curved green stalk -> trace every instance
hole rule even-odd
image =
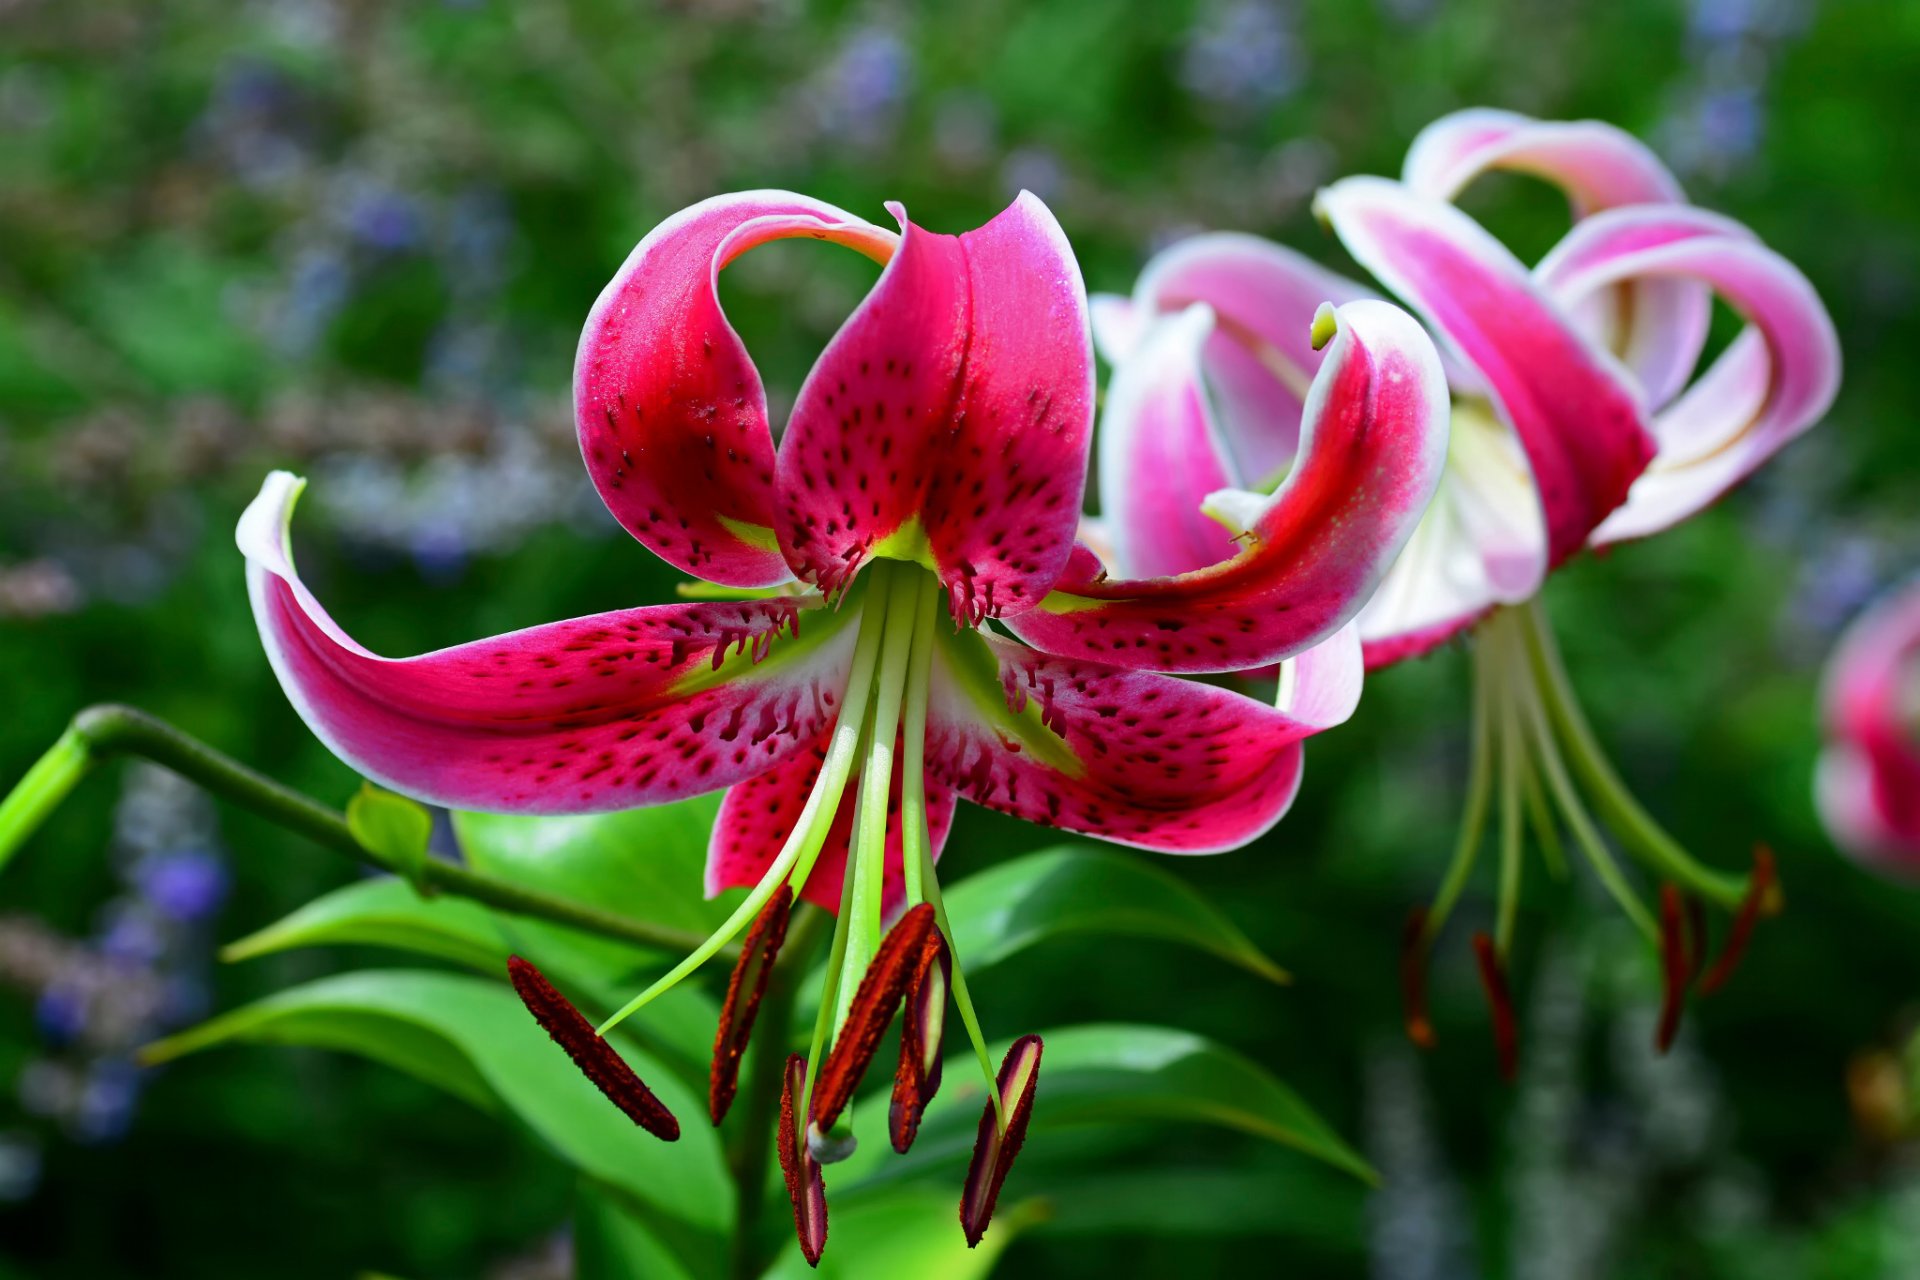
[[[1504,962],[1509,955],[1515,928],[1522,873],[1520,773],[1524,741],[1518,725],[1516,680],[1510,677],[1504,683],[1501,700],[1500,864],[1495,935],[1496,951]],[[1498,639],[1504,660],[1510,663],[1523,660],[1503,627]]]
[[[934,637],[940,592],[937,579],[926,579],[914,619],[911,660],[909,665],[902,729],[902,836],[905,903],[910,907],[924,900],[923,868],[931,862],[925,787],[925,740],[929,706]]]
[[[1473,640],[1474,674],[1470,759],[1467,786],[1467,801],[1452,858],[1424,923],[1423,937],[1427,946],[1437,939],[1466,884],[1476,860],[1482,839],[1491,789],[1492,727],[1492,691],[1496,676],[1484,632]]]
[[[997,1127],[1004,1135],[1008,1118],[998,1085],[998,1074],[994,1066],[971,1001],[962,963],[927,848],[927,842],[923,842],[925,900],[934,907],[937,923],[947,942],[952,975],[951,994],[986,1080],[987,1092],[995,1111]]]

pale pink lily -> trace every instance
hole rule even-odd
[[[1701,869],[1645,818],[1595,749],[1538,618],[1524,619],[1549,572],[1581,549],[1654,533],[1709,505],[1824,414],[1838,387],[1840,360],[1833,324],[1805,276],[1737,223],[1684,204],[1678,183],[1640,142],[1604,123],[1541,123],[1511,113],[1476,109],[1438,120],[1414,142],[1400,181],[1350,177],[1322,192],[1315,207],[1356,259],[1425,319],[1446,357],[1454,417],[1446,472],[1425,520],[1358,621],[1370,668],[1417,655],[1481,622],[1481,737],[1462,845],[1439,899],[1415,932],[1409,960],[1410,1024],[1428,1036],[1417,998],[1421,966],[1478,847],[1495,754],[1501,757],[1503,811],[1555,808],[1632,918],[1667,952],[1669,932],[1611,865],[1574,788],[1585,784],[1607,824],[1662,877],[1730,908],[1753,896],[1736,880]],[[1231,552],[1244,490],[1288,476],[1303,401],[1318,359],[1296,336],[1320,302],[1365,297],[1370,291],[1274,244],[1243,235],[1205,235],[1174,245],[1148,266],[1131,298],[1094,298],[1095,336],[1115,368],[1099,445],[1104,525],[1117,572],[1179,572]],[[1478,176],[1496,168],[1526,172],[1560,186],[1576,220],[1567,237],[1532,270],[1450,201]],[[1696,378],[1716,293],[1747,321],[1739,337]],[[1491,973],[1504,964],[1520,883],[1517,869],[1505,871]],[[1503,844],[1518,845],[1517,817],[1503,821]]]
[[[1908,880],[1920,878],[1920,583],[1916,581],[1877,603],[1849,627],[1828,662],[1823,697],[1823,718],[1827,742],[1819,760],[1815,790],[1820,814],[1833,841],[1867,865]]]
[[[1408,315],[1380,302],[1357,302],[1321,319],[1328,347],[1297,476],[1248,518],[1260,535],[1228,563],[1185,577],[1106,581],[1075,544],[1094,411],[1093,364],[1085,296],[1077,264],[1052,214],[1029,194],[983,227],[956,237],[921,230],[894,204],[898,233],[801,195],[758,191],[712,199],[675,215],[642,240],[591,310],[575,361],[575,414],[586,465],[610,511],[646,547],[733,598],[644,607],[554,623],[405,660],[372,655],[329,619],[294,571],[286,530],[301,481],[274,474],[239,526],[259,628],[282,684],[307,723],[341,757],[384,786],[452,807],[533,813],[603,812],[730,788],[712,838],[706,888],[753,887],[710,941],[599,1028],[603,1031],[681,979],[757,918],[716,1047],[715,1122],[793,894],[838,909],[841,935],[797,1114],[824,1123],[816,1083],[830,1031],[829,1092],[846,1093],[866,1063],[840,1056],[913,995],[932,966],[916,945],[882,946],[884,920],[921,921],[939,896],[933,870],[957,797],[1045,824],[1165,852],[1206,853],[1245,844],[1284,814],[1300,782],[1303,740],[1350,715],[1362,672],[1351,620],[1417,523],[1444,459],[1445,391],[1433,345]],[[776,447],[759,375],[716,298],[718,271],[746,250],[780,237],[833,241],[885,265],[878,282],[817,360]],[[1292,668],[1279,706],[1165,674],[1283,660]],[[802,1240],[817,1257],[814,1156],[833,1152],[809,1123],[809,1151],[786,1154]],[[977,1047],[978,1033],[957,968],[953,988]],[[601,1049],[576,1035],[568,1052],[591,1064]],[[1022,1100],[994,1095],[1002,1132]],[[972,1194],[975,1239],[993,1197]],[[575,1026],[542,995],[544,1024]],[[1024,646],[985,629],[992,618],[1026,638]],[[1014,1077],[1030,1089],[1038,1048]]]

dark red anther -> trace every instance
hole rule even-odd
[[[583,1073],[612,1102],[637,1125],[665,1141],[676,1141],[681,1132],[676,1118],[577,1009],[533,965],[516,955],[509,957],[508,970],[512,985],[533,1016]]]
[[[979,1127],[960,1205],[960,1218],[970,1248],[975,1247],[985,1235],[999,1192],[1024,1140],[1034,1101],[1043,1046],[1040,1037],[1028,1034],[1015,1041],[1004,1057],[996,1082],[1002,1105],[1008,1116],[1004,1135],[998,1128],[996,1107],[989,1097]]]
[[[1436,1042],[1436,1037],[1426,1008],[1426,974],[1429,942],[1426,936],[1428,912],[1426,907],[1416,907],[1409,915],[1404,928],[1400,961],[1400,977],[1406,1033],[1410,1041],[1422,1049],[1432,1049]]]
[[[793,1210],[796,1234],[803,1253],[810,1266],[817,1267],[826,1242],[828,1225],[827,1201],[821,1167],[812,1154],[806,1136],[806,1127],[797,1120],[798,1099],[805,1089],[806,1060],[799,1054],[789,1055],[785,1068],[778,1136],[779,1160]]]
[[[741,954],[733,969],[719,1018],[710,1077],[709,1096],[710,1115],[715,1126],[721,1123],[735,1097],[740,1062],[788,926],[793,900],[791,888],[783,883],[760,911],[742,944]]]
[[[910,910],[890,929],[866,970],[832,1048],[816,1077],[811,1119],[823,1134],[830,1129],[858,1087],[919,965],[930,934],[937,932],[933,907],[923,902]]]
[[[1758,919],[1763,913],[1770,914],[1778,910],[1778,893],[1774,860],[1771,850],[1763,845],[1755,848],[1755,862],[1747,893],[1733,920],[1726,942],[1718,959],[1698,985],[1702,995],[1712,994],[1728,981],[1739,965]]]
[[[1688,894],[1686,901],[1689,942],[1689,982],[1697,980],[1705,967],[1708,943],[1707,923],[1705,903],[1697,896]]]
[[[936,928],[930,935],[906,994],[902,1024],[901,1049],[890,1109],[890,1137],[895,1150],[903,1155],[910,1149],[926,1107],[936,1093],[941,1080],[943,1032],[951,977],[951,957],[943,935]]]
[[[1676,886],[1669,883],[1661,887],[1660,947],[1663,976],[1663,1002],[1655,1038],[1656,1050],[1663,1055],[1670,1049],[1678,1030],[1691,970],[1684,928],[1680,893]]]
[[[1474,934],[1472,942],[1478,961],[1480,975],[1492,1009],[1494,1036],[1500,1073],[1503,1080],[1510,1083],[1517,1077],[1517,1022],[1503,964],[1493,940],[1487,933]]]

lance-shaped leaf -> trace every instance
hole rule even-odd
[[[1040,1036],[1028,1035],[1015,1040],[1004,1057],[996,1080],[999,1107],[989,1098],[982,1114],[960,1204],[960,1218],[969,1246],[977,1246],[986,1232],[1004,1182],[1024,1142],[1037,1091],[1043,1046]],[[1004,1128],[999,1122],[1004,1113]]]
[[[280,683],[307,724],[340,757],[389,789],[450,807],[533,813],[597,812],[682,798],[732,784],[802,748],[831,722],[842,692],[856,628],[796,598],[694,603],[617,611],[540,626],[407,659],[381,658],[356,643],[330,618],[296,575],[287,529],[303,481],[275,471],[242,518],[238,530],[257,624]],[[800,636],[802,612],[815,624]]]
[[[780,1117],[777,1137],[780,1164],[793,1210],[797,1240],[809,1266],[817,1266],[827,1241],[828,1215],[823,1175],[806,1136],[808,1127],[796,1114],[805,1090],[806,1062],[800,1054],[792,1054],[788,1058],[784,1073]]]
[[[821,201],[784,191],[755,191],[719,196],[689,207],[661,224],[641,241],[595,302],[580,339],[574,369],[575,417],[585,463],[607,507],[633,536],[676,567],[714,582],[740,587],[765,586],[788,578],[787,565],[774,541],[774,447],[761,378],[717,299],[718,276],[725,264],[757,245],[784,238],[807,238],[843,244],[884,263],[892,252],[895,235]]]
[[[899,204],[888,206],[902,225],[901,243],[875,287],[827,347],[803,384],[778,454],[776,530],[796,575],[832,594],[875,553],[922,561],[940,575],[957,617],[972,621],[1031,608],[1058,577],[1072,549],[1092,432],[1094,370],[1084,287],[1065,235],[1043,203],[1026,192],[991,222],[959,236],[938,235],[911,224]]]
[[[944,936],[936,929],[930,937],[906,991],[899,1057],[889,1112],[889,1135],[894,1149],[903,1154],[911,1148],[926,1108],[938,1091],[942,1075],[944,1030],[951,982],[951,953]]]
[[[886,1030],[938,933],[933,906],[922,902],[905,913],[887,933],[864,974],[815,1083],[810,1120],[822,1133],[829,1131],[861,1082]]]
[[[783,883],[759,913],[741,944],[741,953],[731,974],[718,1021],[709,1086],[709,1112],[715,1126],[721,1123],[735,1098],[740,1060],[748,1043],[763,996],[785,937],[793,903],[791,888]]]
[[[1301,652],[1335,633],[1365,602],[1413,531],[1433,492],[1445,460],[1448,397],[1439,358],[1430,339],[1406,313],[1386,303],[1362,300],[1331,310],[1331,344],[1307,394],[1298,460],[1272,496],[1230,491],[1219,497],[1245,535],[1246,548],[1230,560],[1173,577],[1064,579],[1038,608],[1008,621],[1020,637],[1048,653],[1129,667],[1182,672],[1226,671],[1264,665]],[[1119,372],[1139,384],[1116,382],[1110,397],[1191,395],[1190,360],[1132,361]]]

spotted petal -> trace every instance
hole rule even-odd
[[[1910,585],[1874,607],[1850,628],[1828,664],[1822,701],[1828,744],[1820,760],[1816,791],[1822,818],[1837,842],[1860,857],[1910,876],[1920,876],[1920,738],[1913,727],[1920,718],[1920,585]]]
[[[679,212],[643,239],[595,302],[580,340],[574,370],[575,412],[582,453],[601,498],[634,537],[680,569],[732,587],[765,586],[787,578],[787,565],[773,539],[775,455],[761,378],[717,300],[720,268],[749,249],[777,238],[811,238],[838,242],[885,262],[896,237],[830,205],[785,191],[756,191],[716,197]]]
[[[240,520],[236,538],[245,557],[255,618],[274,669],[299,714],[336,755],[384,786],[430,802],[466,809],[531,813],[599,812],[662,802],[723,787],[766,769],[805,748],[832,720],[844,690],[855,627],[796,598],[664,606],[616,611],[536,627],[407,659],[381,658],[358,644],[331,620],[297,575],[288,544],[288,524],[303,481],[275,471]]]
[[[1300,459],[1271,497],[1232,491],[1215,497],[1214,506],[1245,530],[1246,547],[1228,561],[1179,576],[1137,579],[1069,578],[1038,608],[1008,623],[1020,636],[1050,653],[1126,666],[1192,672],[1236,670],[1268,664],[1326,639],[1359,610],[1412,532],[1440,477],[1447,432],[1447,391],[1435,347],[1410,316],[1389,304],[1363,299],[1332,311],[1336,332],[1306,401]]]
[[[1447,204],[1420,198],[1396,182],[1352,177],[1322,192],[1318,207],[1356,258],[1425,317],[1437,336],[1480,374],[1493,405],[1517,435],[1527,457],[1545,519],[1549,566],[1556,565],[1584,545],[1589,534],[1620,504],[1655,452],[1635,391],[1616,363],[1577,334],[1510,253],[1468,217]]]
[[[910,224],[899,206],[890,206],[903,225],[901,245],[871,293],[827,348],[803,385],[778,455],[779,533],[795,575],[833,592],[873,555],[919,560],[938,572],[962,618],[1017,613],[1032,606],[1060,574],[1071,551],[1084,483],[1093,412],[1093,363],[1085,293],[1077,265],[1058,225],[1038,198],[1025,193],[986,226],[960,236],[938,235]]]
[[[756,885],[782,848],[818,777],[828,750],[825,735],[767,771],[732,786],[724,800],[710,839],[705,888],[709,898],[726,889]],[[833,912],[839,910],[847,854],[854,823],[856,786],[849,785],[802,897]],[[890,794],[883,896],[883,907],[890,916],[904,900],[900,812],[902,780],[897,771]],[[949,831],[955,804],[952,791],[936,779],[926,779],[926,799],[931,854],[937,862]]]
[[[1301,779],[1302,740],[1350,714],[1359,684],[1358,650],[1351,637],[1301,657],[1288,681],[1288,712],[1224,688],[1090,662],[1055,658],[977,631],[944,635],[934,662],[927,749],[928,769],[974,803],[1041,824],[1090,834],[1115,842],[1171,852],[1204,853],[1235,848],[1270,828],[1288,809]]]
[[[1748,321],[1748,328],[1693,387],[1653,421],[1659,453],[1622,508],[1597,529],[1594,541],[1604,543],[1660,531],[1711,503],[1824,415],[1838,390],[1841,361],[1834,325],[1812,286],[1794,266],[1762,245],[1736,223],[1684,207],[1658,206],[1614,211],[1583,222],[1540,266],[1536,277],[1558,299],[1569,304],[1625,282],[1666,278],[1707,286],[1721,294]]]

